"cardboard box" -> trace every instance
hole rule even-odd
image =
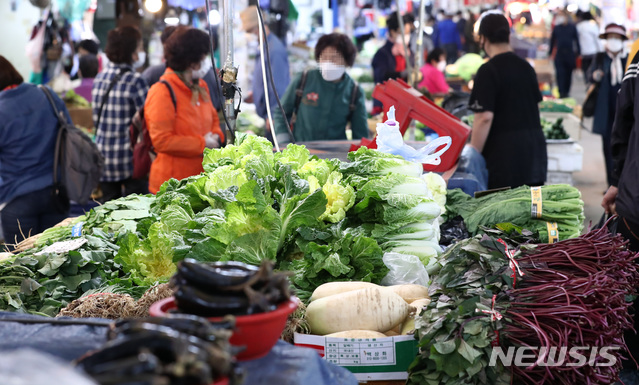
[[[383,338],[331,338],[322,336],[298,334],[294,336],[294,345],[314,349],[325,359],[352,372],[359,381],[384,380],[405,380],[408,376],[408,368],[418,354],[418,341],[412,336],[407,335]]]
[[[74,125],[83,127],[87,129],[92,129],[94,125],[93,120],[92,113],[92,109],[89,107],[69,107],[68,109],[69,113]]]

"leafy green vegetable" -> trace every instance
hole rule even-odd
[[[530,187],[525,186],[510,190],[495,193],[476,199],[465,194],[460,190],[453,190],[448,193],[447,215],[450,219],[458,215],[463,217],[469,231],[473,234],[479,234],[482,226],[493,227],[505,223],[511,223],[517,226],[539,233],[542,242],[548,243],[548,237],[547,222],[556,222],[558,226],[559,239],[562,240],[579,236],[583,228],[584,215],[583,211],[584,205],[579,190],[569,185],[550,185],[542,187],[542,202],[541,219],[531,219],[532,200]]]

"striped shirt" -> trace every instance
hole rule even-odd
[[[101,181],[106,182],[122,181],[131,177],[133,172],[132,153],[130,141],[129,128],[133,116],[144,104],[148,88],[143,78],[128,65],[109,63],[103,72],[99,73],[94,80],[92,91],[93,121],[97,123],[99,110],[110,84],[117,74],[124,69],[128,69],[113,87],[104,106],[100,121],[100,126],[96,128],[96,143],[104,158],[104,163]]]

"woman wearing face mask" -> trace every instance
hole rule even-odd
[[[205,148],[219,148],[223,139],[217,113],[210,99],[208,87],[203,79],[212,66],[209,56],[210,46],[208,35],[204,32],[193,28],[181,26],[177,28],[164,44],[164,52],[167,68],[160,81],[151,87],[145,105],[145,118],[149,132],[157,157],[152,163],[149,180],[149,191],[156,194],[163,182],[172,178],[181,179],[201,173],[203,152]]]
[[[523,185],[537,186],[543,185],[546,179],[547,163],[546,143],[540,122],[538,103],[542,100],[535,71],[528,62],[515,54],[509,44],[510,26],[504,15],[497,13],[487,13],[480,18],[478,32],[480,45],[490,59],[479,68],[474,80],[474,85],[469,101],[469,107],[475,114],[471,135],[471,146],[484,156],[489,174],[488,188],[515,187]]]
[[[282,105],[290,122],[294,112],[296,117],[292,130],[296,141],[332,140],[346,140],[346,127],[350,124],[353,139],[359,139],[368,136],[367,115],[365,105],[365,96],[363,90],[345,71],[346,67],[351,67],[354,63],[356,55],[356,47],[346,35],[335,33],[320,37],[315,48],[315,57],[319,65],[319,69],[308,70],[296,77],[290,84],[282,98]],[[276,137],[280,144],[290,142],[290,137],[280,110],[276,109],[273,114]],[[301,97],[296,107],[296,103],[298,92]]]
[[[445,52],[440,48],[434,48],[428,55],[426,64],[420,69],[423,79],[418,86],[420,88],[425,88],[432,96],[442,96],[449,93],[450,88],[446,81],[444,73],[447,65]]]
[[[605,52],[598,53],[595,57],[589,71],[591,82],[599,84],[599,88],[593,123],[593,132],[602,136],[603,147],[606,169],[607,181],[609,185],[616,185],[613,176],[613,163],[611,151],[611,135],[613,122],[615,117],[617,96],[624,76],[624,70],[628,57],[628,53],[624,48],[624,41],[627,40],[625,27],[615,24],[608,24],[599,38],[604,40]]]
[[[96,142],[104,158],[104,163],[100,187],[103,194],[102,201],[107,201],[134,193],[148,193],[147,180],[135,180],[131,178],[133,173],[132,153],[129,134],[129,129],[133,115],[144,105],[148,88],[147,84],[136,70],[143,66],[146,59],[140,32],[134,27],[126,26],[109,31],[105,51],[109,61],[105,69],[95,77],[92,88],[93,121],[96,128]]]

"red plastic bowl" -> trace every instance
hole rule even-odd
[[[289,315],[294,312],[298,306],[299,300],[294,296],[290,300],[281,304],[273,311],[251,315],[236,316],[236,327],[230,339],[230,343],[235,346],[246,347],[236,358],[241,361],[251,360],[263,357],[269,353],[271,349],[276,343],[285,327]],[[175,302],[174,297],[170,297],[153,304],[150,308],[149,312],[151,316],[158,317],[165,317],[169,311],[177,309]],[[218,322],[222,321],[222,317],[209,317],[208,319],[213,322]]]

